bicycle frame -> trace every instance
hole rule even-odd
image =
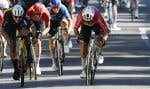
[[[86,58],[86,85],[92,85],[93,83],[96,70],[97,66],[97,58],[98,58],[96,53],[97,51],[96,52],[97,47],[95,43],[95,37],[91,37],[90,39],[90,43],[88,47],[88,54]]]
[[[19,37],[18,36],[18,41],[19,45],[18,43],[19,47],[19,68],[21,69],[20,73],[21,71],[20,76],[21,74],[21,87],[25,86],[24,85],[24,75],[25,65],[27,58],[26,60],[27,53],[25,43],[25,38]]]
[[[33,71],[35,78],[34,76],[35,80],[37,80],[36,71],[36,66],[35,62],[36,58],[34,49],[32,41],[32,37],[26,37],[20,36],[19,38],[18,36],[19,50],[19,65],[21,66],[19,66],[21,70],[21,87],[25,86],[24,85],[24,73],[26,72],[25,69],[26,71],[29,66],[30,81],[32,78],[32,71]],[[28,54],[28,52],[27,48],[25,47],[27,47],[25,43],[25,42],[29,41],[30,43],[30,50],[29,51],[32,52]],[[27,65],[28,64],[30,65]]]
[[[58,61],[59,71],[59,76],[63,75],[63,62],[65,57],[64,48],[64,39],[62,33],[62,31],[60,27],[58,27],[57,30],[58,31],[56,35],[56,40],[57,50],[56,54],[57,52],[57,56],[58,60],[56,61]]]

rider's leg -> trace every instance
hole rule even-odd
[[[83,41],[82,39],[80,42],[80,51],[81,63],[81,67],[82,71],[80,75],[81,78],[87,77],[85,76],[86,70],[85,71],[86,66],[86,57],[88,52],[87,51],[88,43]]]
[[[110,0],[104,0],[103,4],[104,2],[104,17],[107,17],[108,13],[108,1]]]
[[[139,9],[138,8],[139,4],[139,0],[134,0],[135,8],[135,18],[138,18],[139,16]]]
[[[118,10],[117,6],[118,8],[117,1],[116,0],[112,0],[113,2],[112,1],[113,9],[112,7],[113,13],[113,28],[118,28],[117,25],[117,18],[118,14]]]
[[[41,40],[37,38],[36,41],[35,45],[36,57],[37,55],[36,64],[36,72],[37,74],[41,74],[41,70],[39,65],[40,61],[41,51]]]
[[[2,35],[2,39],[4,43],[4,56],[7,57],[6,46],[7,48],[7,41]]]
[[[51,37],[48,39],[49,43],[49,48],[52,61],[52,71],[57,71],[58,68],[57,67],[55,55],[57,54],[55,54],[56,46],[56,39],[53,37]]]
[[[91,27],[84,25],[81,26],[80,35],[79,39],[80,38],[79,40],[81,41],[79,41],[80,45],[80,53],[82,68],[81,66],[82,70],[82,71],[80,75],[81,78],[86,77],[86,69],[85,71],[86,65],[86,57],[88,52],[87,48],[88,49],[89,38],[91,35]]]
[[[10,57],[12,61],[14,69],[13,78],[15,80],[19,80],[20,76],[20,71],[18,67],[18,61],[16,51],[16,39],[15,34],[16,32],[14,27],[12,30],[12,32],[8,32],[10,31],[8,29],[2,30],[2,34],[7,41],[8,45],[10,49]]]

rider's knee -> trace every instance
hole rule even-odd
[[[105,45],[105,41],[102,37],[98,36],[96,38],[96,45],[101,48]]]
[[[88,45],[89,44],[83,41],[80,41],[80,57],[82,58],[86,58],[88,52],[87,51]]]

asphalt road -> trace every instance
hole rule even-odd
[[[105,58],[105,60],[103,64],[98,66],[98,69],[96,73],[94,85],[90,86],[86,86],[85,84],[85,80],[84,79],[80,79],[79,75],[81,71],[81,66],[79,54],[79,46],[76,42],[75,40],[75,36],[72,36],[73,48],[70,49],[70,53],[67,56],[66,60],[64,64],[64,75],[60,77],[58,76],[56,72],[52,72],[51,69],[51,62],[49,53],[47,40],[43,40],[42,45],[43,50],[42,51],[42,55],[41,59],[40,64],[42,71],[42,75],[38,76],[38,80],[29,80],[29,78],[25,78],[25,84],[24,89],[44,89],[48,88],[53,89],[150,89],[150,44],[150,39],[149,41],[150,35],[150,10],[149,12],[150,6],[150,1],[148,0],[141,0],[139,9],[140,13],[139,19],[134,20],[134,22],[131,22],[130,15],[127,8],[124,7],[120,8],[119,7],[118,26],[122,29],[120,30],[112,30],[110,34],[110,36],[103,50],[103,54]],[[11,62],[9,56],[6,59],[5,67],[2,73],[0,73],[0,89],[14,89],[18,88],[20,89],[20,82],[18,81],[14,81],[11,76],[12,76],[13,71]],[[90,4],[97,6],[99,6],[97,1],[95,0],[90,0],[89,3]],[[102,8],[99,9],[103,12]]]

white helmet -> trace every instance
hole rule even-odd
[[[82,14],[84,20],[87,21],[91,21],[93,19],[95,12],[94,7],[90,6],[87,6],[87,7],[83,9]]]
[[[16,5],[12,8],[12,12],[13,16],[23,16],[24,12],[24,10],[22,6],[20,5]]]

